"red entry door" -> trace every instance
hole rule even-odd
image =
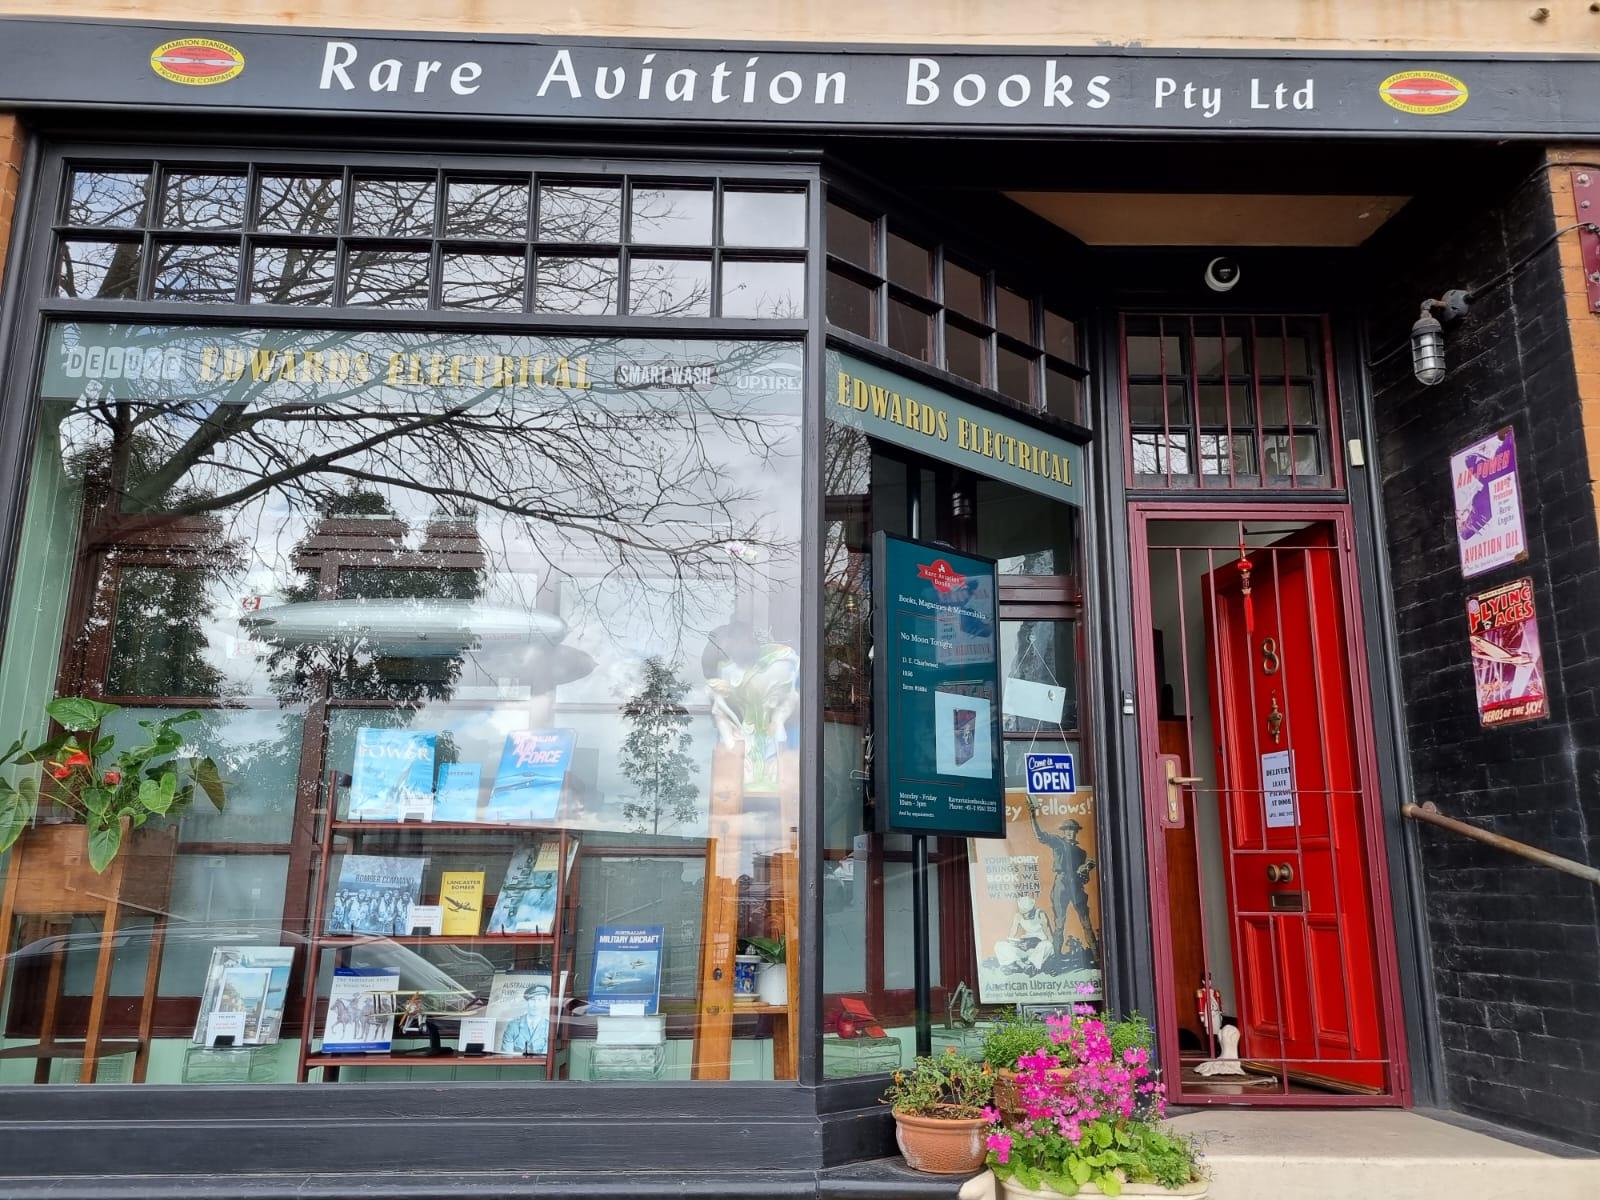
[[[1362,785],[1339,556],[1331,525],[1319,522],[1214,567],[1202,582],[1216,754],[1215,766],[1242,1058],[1293,1082],[1344,1091],[1379,1092],[1387,1088],[1369,867],[1363,837],[1365,792]]]

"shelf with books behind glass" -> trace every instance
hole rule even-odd
[[[569,830],[540,823],[548,792],[560,793],[569,751],[539,745],[531,749],[553,769],[509,787],[517,772],[503,766],[484,799],[480,771],[435,770],[431,733],[364,728],[358,732],[353,774],[331,770],[325,775],[330,816],[318,840],[319,860],[311,942],[313,965],[306,975],[300,1078],[336,1082],[350,1068],[530,1068],[536,1077],[557,1078],[566,1074],[569,1047],[563,1014],[570,998],[578,889],[579,838]]]

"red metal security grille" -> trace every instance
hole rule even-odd
[[[1123,318],[1122,353],[1129,484],[1136,489],[1302,489],[1336,487],[1335,441],[1328,386],[1328,341],[1325,323],[1318,318],[1234,315],[1153,315]]]
[[[1140,730],[1150,836],[1163,1055],[1174,1097],[1182,1102],[1391,1103],[1404,1096],[1392,940],[1380,915],[1388,911],[1363,668],[1358,653],[1360,623],[1343,516],[1330,507],[1272,505],[1178,519],[1171,507],[1139,506],[1133,523],[1141,693]],[[1200,1067],[1223,1057],[1223,1024],[1239,1033],[1239,1074],[1206,1074]],[[1216,989],[1218,1021],[1206,1001]]]

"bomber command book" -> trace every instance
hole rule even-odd
[[[346,855],[342,858],[338,882],[327,921],[327,932],[389,936],[402,936],[411,932],[411,907],[419,900],[426,859],[359,855]]]
[[[399,821],[405,812],[433,796],[433,779],[437,734],[432,732],[364,727],[357,732],[347,817],[352,820]]]
[[[476,935],[481,932],[485,878],[485,871],[445,871],[441,878],[440,901],[443,912],[442,933],[447,936]]]

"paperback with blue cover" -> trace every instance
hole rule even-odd
[[[409,801],[432,797],[437,734],[433,732],[364,727],[357,731],[348,814],[350,820],[398,821]]]
[[[661,981],[661,960],[664,926],[603,926],[596,929],[594,958],[589,997],[589,1012],[599,1014],[611,1014],[613,1005],[643,1003],[645,1015],[657,1014]]]
[[[484,817],[487,822],[550,822],[556,817],[576,740],[576,732],[570,728],[511,732],[508,736]]]
[[[478,804],[481,774],[480,764],[446,763],[440,765],[432,820],[439,822],[478,822]]]
[[[387,1053],[392,1047],[396,995],[400,977],[384,967],[337,967],[334,971],[322,1033],[321,1054]]]
[[[419,899],[427,859],[421,858],[373,856],[347,854],[342,857],[338,880],[326,920],[327,932],[338,934],[365,934],[383,936],[402,936],[411,933],[411,908]]]

